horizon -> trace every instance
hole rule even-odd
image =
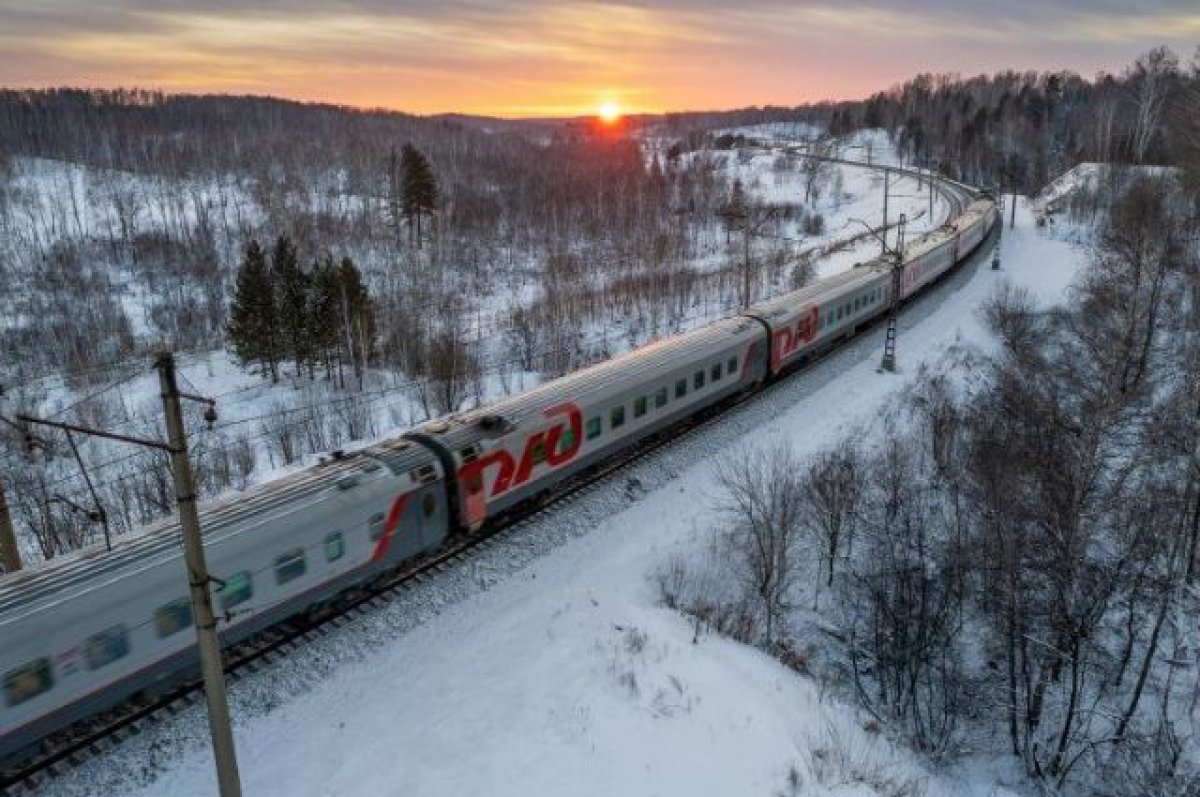
[[[848,6],[761,0],[731,11],[710,0],[545,3],[537,0],[407,0],[399,11],[383,0],[347,0],[334,11],[315,0],[264,0],[245,6],[223,0],[119,1],[102,10],[78,0],[50,0],[36,7],[0,0],[0,46],[8,55],[0,65],[0,85],[33,89],[146,87],[163,93],[256,96],[429,116],[459,114],[515,120],[591,117],[606,103],[632,115],[771,106],[793,107],[821,102],[862,99],[920,73],[975,75],[1005,71],[1070,71],[1087,79],[1120,71],[1153,46],[1170,46],[1181,59],[1191,58],[1200,39],[1200,9],[1182,0],[1150,0],[1131,10],[1112,0],[1021,0],[998,9],[980,0],[903,0],[901,4],[871,0]]]

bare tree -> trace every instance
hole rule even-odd
[[[764,642],[769,647],[774,644],[781,617],[791,605],[798,551],[802,538],[803,489],[798,476],[802,470],[793,450],[787,445],[780,444],[757,450],[749,450],[721,461],[717,466],[717,479],[724,492],[718,506],[726,522],[725,539],[730,564],[747,593],[755,600],[764,622]]]

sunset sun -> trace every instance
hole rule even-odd
[[[616,102],[607,101],[600,104],[598,111],[599,117],[606,123],[613,123],[620,119],[621,115],[621,109]]]

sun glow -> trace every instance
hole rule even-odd
[[[619,120],[621,116],[621,109],[616,102],[607,101],[600,104],[598,111],[599,118],[606,123],[611,124]]]

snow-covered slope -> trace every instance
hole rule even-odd
[[[1024,206],[1015,231],[1005,231],[1003,270],[994,273],[984,264],[958,274],[906,314],[899,337],[900,376],[878,374],[879,330],[697,436],[640,464],[614,483],[541,520],[458,571],[443,575],[406,597],[302,650],[279,665],[239,682],[230,690],[246,794],[331,795],[762,795],[788,794],[789,778],[803,795],[1004,795],[1006,790],[981,775],[933,776],[923,764],[865,728],[861,716],[810,681],[752,649],[692,629],[683,618],[659,606],[647,575],[674,555],[693,555],[707,544],[714,495],[713,456],[729,447],[787,438],[804,454],[830,442],[845,429],[866,421],[926,363],[937,361],[952,347],[986,337],[976,310],[1005,279],[1031,288],[1045,301],[1059,300],[1083,256],[1067,244],[1039,237]],[[215,789],[203,710],[196,707],[125,743],[115,751],[53,783],[50,793],[210,795]]]

